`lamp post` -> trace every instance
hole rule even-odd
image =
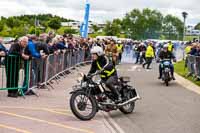
[[[183,42],[185,38],[185,31],[186,23],[186,19],[188,15],[188,13],[186,12],[182,12],[182,15],[184,19],[184,24],[183,37]]]

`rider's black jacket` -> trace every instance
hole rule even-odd
[[[175,59],[175,57],[173,53],[169,51],[165,52],[166,51],[161,51],[159,55],[159,58],[162,59],[171,59],[169,60],[174,59]]]
[[[109,59],[108,59],[104,56],[99,56],[97,60],[93,61],[90,69],[89,74],[92,74],[99,70],[100,70],[98,66],[98,63],[100,67],[104,69],[103,70],[101,73],[101,75],[107,75],[107,73],[103,72],[106,71],[111,71],[109,72],[113,71],[114,68],[114,72],[109,76],[103,77],[100,78],[105,81],[110,77],[113,76],[117,76],[117,72],[114,65],[110,62],[109,63]]]

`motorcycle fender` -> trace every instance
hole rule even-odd
[[[74,90],[69,93],[70,94],[72,94],[78,91],[82,91],[82,89],[77,89],[79,90]]]

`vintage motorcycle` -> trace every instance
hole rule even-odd
[[[104,83],[100,80],[100,72],[96,72],[95,74],[87,75],[87,76],[81,72],[78,79],[79,85],[73,86],[73,90],[74,91],[70,92],[71,96],[70,101],[70,107],[74,115],[81,120],[89,120],[93,118],[99,110],[101,110],[107,112],[118,109],[125,114],[127,114],[132,113],[135,107],[135,102],[140,99],[140,97],[132,86],[128,85],[128,82],[130,82],[130,78],[128,77],[120,77],[117,85],[116,86],[119,90],[121,94],[122,100],[122,101],[118,103],[114,102],[116,101],[116,96],[111,92],[109,88],[106,87]]]
[[[170,70],[171,60],[169,59],[163,59],[161,62],[162,75],[161,79],[165,82],[166,86],[169,86],[169,82],[173,79],[172,78]]]

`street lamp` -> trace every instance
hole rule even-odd
[[[183,40],[184,42],[185,34],[185,29],[186,19],[188,15],[188,13],[186,12],[182,12],[182,15],[184,19],[184,25],[183,36]],[[183,49],[183,61],[185,57],[185,53]]]
[[[183,36],[183,40],[184,42],[185,34],[185,29],[186,19],[188,15],[188,13],[186,12],[182,12],[182,15],[184,19],[184,27]]]

